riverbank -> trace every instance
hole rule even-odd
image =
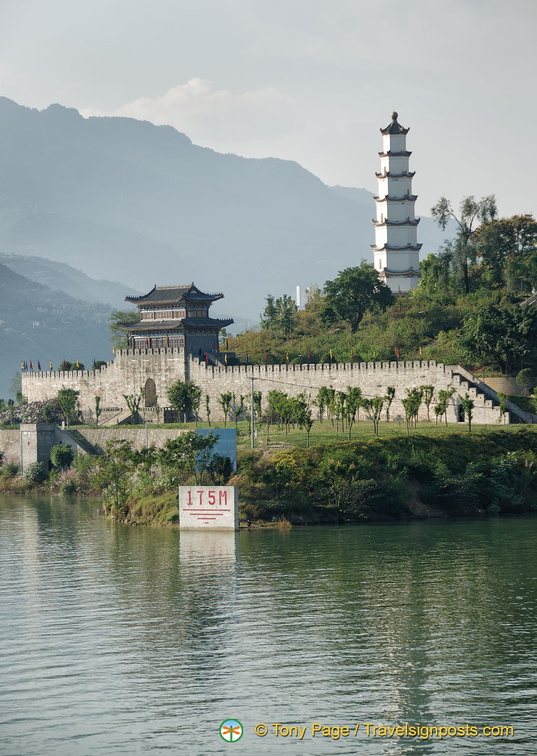
[[[51,493],[94,495],[105,515],[123,522],[178,527],[177,484],[189,482],[238,485],[240,520],[254,523],[309,524],[390,521],[450,517],[529,513],[537,510],[537,432],[531,425],[469,433],[447,432],[430,435],[421,433],[317,444],[308,448],[295,447],[242,450],[236,474],[214,469],[197,470],[170,466],[149,450],[135,451],[125,441],[110,448],[107,457],[80,456],[76,458],[72,470],[54,472],[49,479],[38,484],[9,475],[0,475],[0,492],[27,493],[32,490]]]

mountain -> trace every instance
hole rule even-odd
[[[189,138],[174,129],[125,118],[83,118],[77,111],[54,104],[42,111],[23,107],[0,97],[0,253],[18,256],[42,257],[73,266],[93,278],[120,281],[134,289],[147,292],[154,285],[184,284],[193,281],[203,290],[224,293],[226,299],[214,307],[215,315],[225,312],[257,322],[267,294],[294,293],[295,284],[324,283],[346,267],[372,257],[374,201],[366,190],[329,187],[295,162],[273,159],[246,159],[193,145]],[[437,230],[423,249],[424,254],[436,250],[445,235]],[[425,218],[419,229],[426,230]]]
[[[36,282],[74,298],[93,303],[104,303],[117,309],[126,309],[125,297],[130,296],[138,296],[142,293],[119,283],[103,280],[96,280],[66,264],[34,256],[28,256],[0,254],[0,263],[30,280]]]
[[[0,397],[7,400],[12,381],[22,362],[33,363],[36,370],[39,360],[43,369],[48,369],[50,359],[56,369],[62,360],[79,361],[90,368],[94,358],[106,360],[112,359],[108,322],[112,310],[109,306],[101,304],[97,305],[80,300],[31,280],[15,272],[0,262]]]

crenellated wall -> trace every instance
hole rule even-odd
[[[473,417],[475,423],[492,423],[500,421],[500,414],[497,402],[474,388],[466,372],[458,366],[449,366],[432,361],[350,363],[331,364],[213,366],[190,356],[179,348],[119,350],[114,360],[96,371],[52,372],[23,372],[23,394],[31,401],[53,399],[61,388],[72,388],[80,391],[79,408],[85,419],[92,422],[94,418],[95,396],[101,396],[101,408],[127,409],[124,395],[137,394],[150,378],[154,381],[160,407],[167,406],[167,389],[175,380],[189,378],[210,397],[211,420],[223,420],[223,415],[218,399],[223,392],[233,392],[238,399],[243,394],[248,405],[253,382],[255,391],[261,391],[265,402],[269,391],[276,389],[294,396],[304,391],[313,401],[320,386],[330,386],[339,391],[345,391],[350,386],[360,387],[365,397],[371,398],[384,395],[388,386],[396,387],[396,395],[389,414],[394,418],[404,416],[402,401],[407,395],[408,389],[430,384],[438,391],[453,386],[456,390],[448,412],[448,422],[456,422],[460,419],[458,394],[464,395],[467,391],[475,402]],[[203,398],[200,409],[201,416],[205,418],[205,403]],[[426,409],[423,405],[420,412],[420,419],[426,418]],[[510,417],[508,412],[501,420],[509,423]]]

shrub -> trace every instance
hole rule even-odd
[[[16,463],[12,462],[4,463],[0,468],[0,475],[7,477],[13,477],[17,475],[19,467]]]
[[[43,483],[48,477],[48,473],[43,462],[35,462],[28,465],[24,472],[24,478],[30,482],[38,484]]]
[[[62,444],[51,447],[50,456],[51,461],[54,466],[63,470],[70,467],[74,459],[74,452],[69,444]]]

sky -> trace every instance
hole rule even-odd
[[[463,196],[496,195],[500,216],[537,212],[536,153],[531,134],[537,123],[535,84],[537,73],[537,0],[528,0],[184,0],[0,0],[0,94],[26,106],[41,109],[54,102],[77,109],[84,115],[121,115],[170,125],[187,134],[195,144],[248,157],[277,157],[296,161],[330,185],[362,187],[375,192],[381,140],[379,129],[387,125],[395,108],[401,124],[410,128],[406,146],[412,151],[411,169],[417,171],[412,188],[419,196],[415,211],[426,216],[439,197],[445,194],[456,207]]]

